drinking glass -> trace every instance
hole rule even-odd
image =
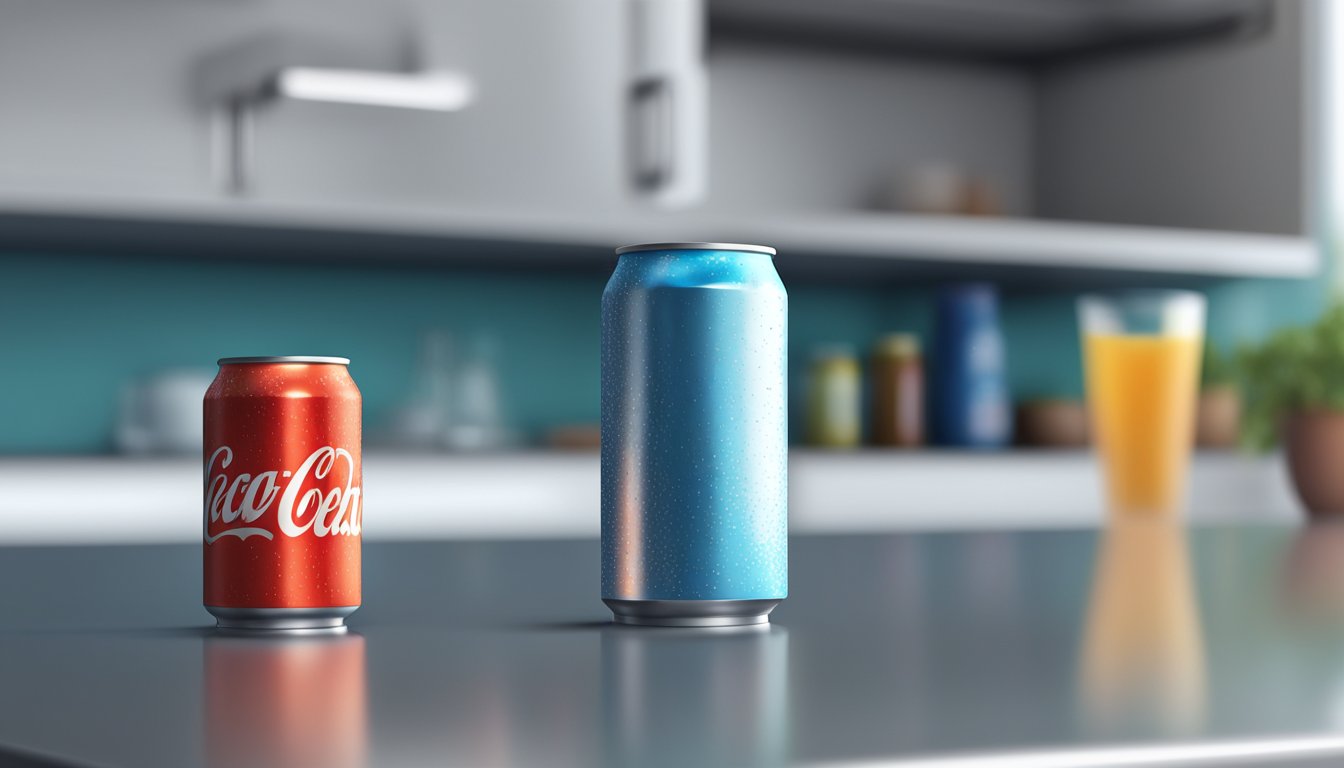
[[[1190,291],[1133,291],[1111,295],[1084,295],[1079,302],[1080,331],[1083,338],[1087,393],[1095,443],[1104,474],[1109,509],[1113,517],[1176,517],[1183,505],[1193,433],[1205,317],[1205,298]]]

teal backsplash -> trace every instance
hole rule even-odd
[[[349,265],[33,256],[0,257],[0,359],[6,370],[0,381],[0,452],[92,452],[110,450],[119,389],[129,379],[169,367],[213,367],[218,357],[263,354],[325,354],[351,357],[353,373],[366,399],[366,427],[375,430],[410,393],[423,331],[444,328],[465,339],[485,330],[496,340],[504,400],[520,429],[533,430],[552,424],[596,420],[598,405],[598,303],[605,279],[551,274],[524,277],[399,266],[392,268]]]
[[[1081,397],[1083,392],[1081,349],[1075,317],[1075,297],[1071,295],[1010,296],[1004,301],[1003,320],[1005,339],[1009,355],[1010,384],[1015,398]],[[1322,311],[1328,296],[1327,281],[1323,278],[1308,280],[1252,279],[1220,281],[1201,288],[1208,300],[1207,340],[1224,354],[1233,352],[1238,346],[1257,341],[1274,330],[1287,325],[1309,323]]]
[[[464,341],[484,332],[495,340],[504,402],[514,427],[534,437],[551,426],[596,421],[598,413],[598,311],[605,276],[596,273],[492,272],[432,267],[109,258],[84,256],[8,255],[0,260],[0,453],[90,453],[110,450],[119,392],[126,381],[164,368],[195,367],[211,369],[219,356],[266,354],[326,354],[352,357],[352,371],[365,396],[367,427],[376,431],[411,393],[421,337],[426,330],[445,329]],[[928,338],[932,301],[929,291],[799,285],[790,286],[791,378],[796,413],[809,349],[818,342],[844,342],[861,352],[884,330],[912,330]],[[1003,312],[1014,396],[1078,396],[1082,388],[1072,297],[1059,294],[1007,295]],[[1221,346],[1257,338],[1282,324],[1309,321],[1324,303],[1324,281],[1241,280],[1211,286],[1210,338]]]

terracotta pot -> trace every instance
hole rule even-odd
[[[1312,517],[1344,517],[1344,471],[1340,470],[1344,462],[1344,412],[1313,410],[1296,413],[1287,418],[1284,425],[1284,445],[1289,471],[1299,498]]]
[[[1236,388],[1228,386],[1210,388],[1200,393],[1198,404],[1196,438],[1197,445],[1209,448],[1233,448],[1237,445],[1240,433],[1241,399],[1240,394]]]

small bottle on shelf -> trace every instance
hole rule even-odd
[[[924,444],[924,371],[919,339],[912,334],[896,333],[884,336],[874,345],[870,364],[872,384],[871,413],[871,435],[874,445],[896,447],[916,447]]]
[[[861,440],[861,378],[859,361],[851,349],[843,345],[824,345],[814,349],[807,385],[807,438],[810,445],[831,448],[856,448]]]

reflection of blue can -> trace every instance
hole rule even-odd
[[[787,295],[772,265],[773,248],[727,244],[679,243],[630,246],[616,250],[621,258],[603,294],[602,311],[602,596],[620,623],[691,626],[765,623],[768,614],[787,594],[787,460],[786,381]]]
[[[1001,447],[1011,440],[1011,425],[1004,345],[999,319],[998,297],[994,287],[984,284],[964,284],[946,288],[938,297],[934,352],[933,423],[935,440],[941,445],[982,448]]]

